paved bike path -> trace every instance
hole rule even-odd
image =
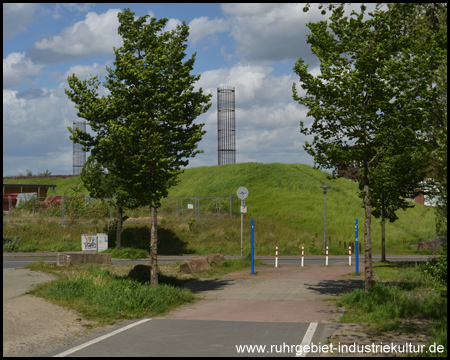
[[[334,297],[363,285],[361,280],[351,276],[342,277],[354,270],[347,264],[342,263],[334,266],[312,265],[304,267],[294,264],[286,264],[277,268],[265,266],[255,268],[256,275],[252,275],[247,271],[235,272],[216,279],[201,280],[189,282],[186,286],[202,299],[194,303],[175,309],[164,316],[123,323],[114,332],[110,330],[102,335],[101,333],[46,355],[79,356],[250,356],[291,356],[296,355],[293,349],[306,341],[325,344],[339,325],[332,321],[339,315],[333,302],[321,300]],[[262,352],[237,351],[237,347],[246,345],[265,346]]]

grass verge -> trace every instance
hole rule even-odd
[[[59,305],[69,308],[78,312],[87,319],[97,321],[99,325],[112,324],[120,320],[150,317],[162,314],[180,305],[194,301],[194,296],[189,290],[174,286],[172,276],[160,276],[160,286],[151,287],[146,283],[128,277],[126,269],[122,267],[94,265],[80,265],[64,268],[58,267],[54,264],[39,262],[28,266],[28,268],[54,274],[58,279],[46,284],[40,284],[29,293],[48,300]]]
[[[196,301],[194,296],[188,289],[184,289],[180,287],[188,281],[193,279],[217,277],[232,272],[251,267],[250,257],[227,260],[222,265],[213,265],[211,270],[205,273],[193,274],[180,274],[178,264],[159,264],[159,287],[150,287],[145,279],[138,280],[129,278],[128,273],[135,265],[78,265],[66,267],[59,267],[52,263],[36,262],[26,267],[30,269],[50,273],[56,276],[57,280],[36,286],[30,293],[48,300],[59,305],[76,311],[89,320],[97,321],[99,325],[113,324],[121,320],[150,317],[163,314],[178,306]],[[260,260],[255,260],[255,267],[263,264]]]
[[[407,320],[414,320],[422,325],[420,331],[425,331],[429,338],[428,343],[425,349],[429,349],[431,345],[442,346],[444,351],[440,353],[421,353],[422,356],[447,356],[447,288],[446,277],[447,269],[446,264],[447,258],[445,253],[440,259],[430,263],[418,264],[403,262],[379,262],[374,264],[374,270],[381,281],[376,283],[367,295],[364,290],[358,290],[345,294],[337,302],[337,306],[345,306],[345,312],[340,321],[346,323],[367,323],[369,331],[379,334],[405,330],[404,325]],[[414,333],[414,328],[407,331]]]

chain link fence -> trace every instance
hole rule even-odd
[[[78,221],[92,222],[103,220],[113,222],[117,214],[114,206],[109,199],[97,199],[86,196],[50,196],[42,199],[36,196],[26,196],[26,194],[3,195],[3,220],[11,225],[27,222],[47,221],[65,226]],[[157,215],[165,217],[176,217],[202,219],[232,219],[240,214],[240,200],[235,196],[172,196],[163,199]],[[143,223],[148,222],[151,215],[149,206],[136,209],[125,209],[124,214],[132,223]]]

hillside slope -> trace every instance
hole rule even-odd
[[[265,229],[274,233],[274,238],[289,236],[295,237],[292,241],[298,244],[309,243],[317,232],[319,245],[323,241],[324,195],[320,185],[325,184],[331,187],[326,194],[326,231],[327,243],[330,236],[333,242],[354,241],[354,223],[357,218],[359,222],[359,241],[364,239],[364,211],[361,200],[358,196],[358,184],[345,179],[328,180],[329,173],[301,164],[279,164],[245,163],[219,166],[188,168],[180,177],[180,183],[169,191],[171,196],[202,196],[235,195],[238,188],[244,185],[250,192],[245,202],[248,208],[247,219],[255,218],[255,227],[267,228],[260,222],[271,222],[274,229]],[[398,212],[399,220],[386,224],[387,247],[402,245],[405,238],[407,245],[416,243],[419,238],[429,238],[435,235],[434,209],[417,204],[413,209]],[[372,235],[375,251],[380,248],[380,220],[372,217]],[[282,224],[293,231],[287,231],[274,222]]]
[[[279,164],[244,163],[218,166],[187,168],[180,176],[178,185],[170,189],[169,196],[173,197],[190,196],[235,196],[238,188],[244,185],[250,191],[246,201],[248,212],[245,217],[245,232],[248,237],[250,218],[255,220],[255,241],[260,254],[273,253],[276,245],[284,249],[284,253],[298,253],[302,245],[319,253],[323,245],[324,195],[320,186],[324,183],[331,187],[326,196],[326,232],[327,244],[331,236],[333,247],[342,242],[354,241],[354,220],[359,219],[359,239],[361,243],[364,238],[364,211],[361,200],[358,196],[358,184],[345,179],[328,180],[328,173],[300,164]],[[386,222],[387,249],[388,253],[409,253],[420,238],[427,239],[435,236],[435,222],[434,209],[417,204],[414,208],[398,212],[399,219],[394,223]],[[214,228],[204,234],[200,230],[187,236],[187,241],[192,241],[194,236],[199,241],[209,242],[208,238],[214,237],[217,243],[236,237],[240,241],[240,220],[237,216],[234,220],[215,221]],[[4,179],[4,183],[25,183],[56,184],[58,194],[69,193],[79,177],[68,178],[40,178],[27,180],[23,179]],[[380,220],[372,217],[372,240],[374,253],[379,253],[381,240]],[[184,236],[176,229],[177,236]],[[236,243],[236,249],[241,247]]]

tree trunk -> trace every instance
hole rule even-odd
[[[157,255],[157,214],[155,206],[154,208],[154,203],[152,203],[151,212],[151,233],[150,252],[151,262],[150,285],[153,286],[158,286],[158,278]]]
[[[118,250],[121,246],[121,235],[122,231],[123,215],[123,209],[120,205],[116,207],[117,211],[117,228],[116,243],[116,247]]]
[[[372,265],[371,242],[371,209],[369,195],[369,187],[367,181],[364,186],[365,195],[364,196],[365,218],[364,230],[365,252],[365,293],[369,292],[373,285]]]

